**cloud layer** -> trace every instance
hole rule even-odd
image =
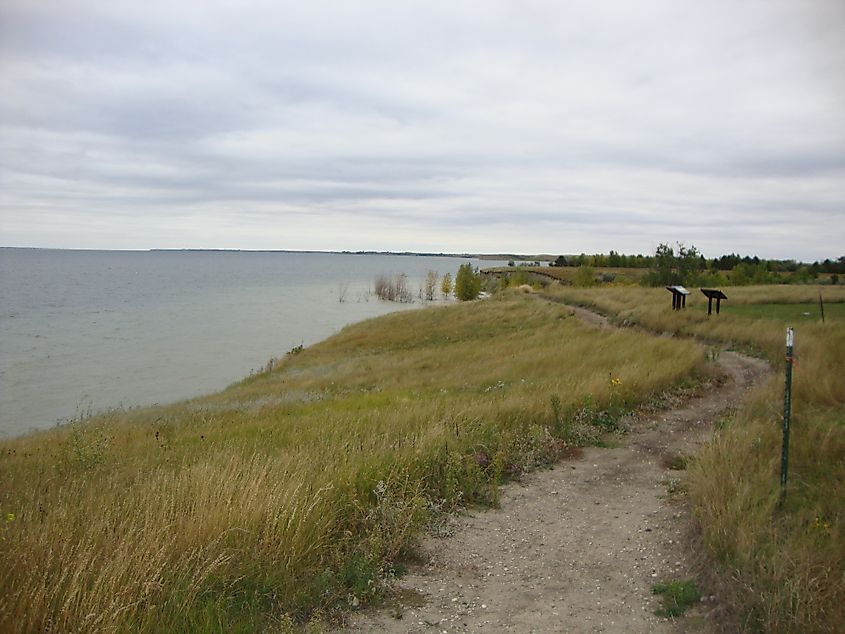
[[[709,256],[735,251],[772,257],[821,258],[845,254],[845,9],[839,0],[803,2],[508,2],[497,0],[457,2],[130,2],[5,0],[0,12],[0,244],[100,248],[195,247],[547,252],[650,251],[662,240],[694,243]]]

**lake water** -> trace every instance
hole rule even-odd
[[[171,402],[222,389],[298,345],[308,346],[329,336],[350,323],[389,312],[421,306],[380,301],[370,293],[376,276],[406,273],[411,289],[419,289],[427,269],[454,275],[465,259],[440,257],[297,253],[177,251],[133,252],[41,250],[0,248],[0,436],[10,436],[49,426],[92,410]],[[477,266],[496,266],[497,262],[468,260]]]

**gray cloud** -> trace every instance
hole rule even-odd
[[[479,2],[407,4],[391,2],[171,2],[133,3],[69,0],[59,3],[7,0],[0,8],[0,240],[1,244],[106,248],[197,247],[517,251],[533,252],[650,251],[659,241],[690,241],[711,255],[734,251],[810,259],[841,255],[845,222],[845,80],[842,76],[845,11],[837,0],[802,3],[666,2]]]

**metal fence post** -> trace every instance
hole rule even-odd
[[[824,323],[825,321],[824,306],[821,289],[819,292],[819,299],[820,309],[822,321]]]
[[[789,444],[791,412],[792,388],[792,379],[794,340],[794,329],[788,326],[786,337],[785,391],[784,398],[783,433],[781,462],[780,485],[781,489],[780,494],[782,502],[785,498],[786,492],[788,466]]]

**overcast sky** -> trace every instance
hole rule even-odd
[[[0,245],[115,249],[189,247],[264,249],[467,251],[534,253],[651,252],[659,242],[694,244],[709,257],[729,252],[811,260],[845,255],[845,7],[843,0],[746,1],[411,1],[26,0],[1,0],[0,5]]]

